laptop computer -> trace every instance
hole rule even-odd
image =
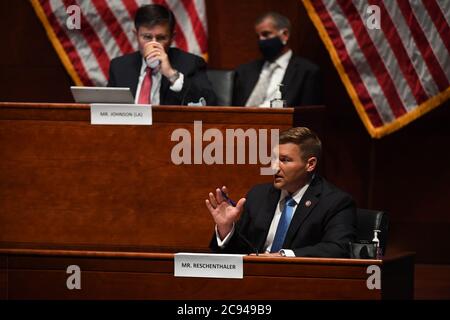
[[[80,103],[105,103],[134,104],[134,98],[129,88],[121,87],[91,87],[71,86],[71,91],[74,98],[75,102]]]

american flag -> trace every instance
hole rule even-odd
[[[97,86],[103,86],[107,84],[110,61],[114,58],[137,50],[137,42],[134,32],[134,16],[136,11],[140,6],[151,3],[164,5],[171,9],[176,18],[174,46],[189,52],[206,57],[207,51],[207,31],[206,12],[204,0],[76,0],[30,0],[35,11],[45,28],[47,33],[61,60],[76,85]],[[80,28],[73,27],[74,18],[79,12]]]
[[[450,96],[450,0],[366,0],[303,0],[304,6],[318,31],[363,122],[372,137],[379,138],[397,130],[446,101]]]

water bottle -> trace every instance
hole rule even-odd
[[[372,241],[374,244],[375,242],[376,252],[376,259],[382,259],[383,255],[382,250],[380,246],[380,240],[378,238],[378,233],[382,231],[378,230],[374,230],[374,237]]]
[[[274,98],[270,102],[270,107],[273,108],[282,108],[286,107],[286,100],[284,100],[282,99],[281,86],[282,88],[283,84],[278,84],[278,88]]]

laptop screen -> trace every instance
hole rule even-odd
[[[134,99],[132,94],[129,88],[113,87],[93,87],[71,86],[72,94],[76,103],[115,103],[134,104]]]

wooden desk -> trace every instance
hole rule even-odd
[[[335,299],[413,299],[414,256],[410,253],[382,260],[331,259],[315,258],[274,258],[250,256],[244,257],[244,279],[232,279],[182,278],[174,276],[173,253],[117,252],[78,250],[0,249],[0,264],[2,268],[0,287],[1,298],[16,299],[163,299],[202,300],[217,299],[260,300]],[[66,281],[69,276],[66,272],[69,265],[78,265],[81,270],[81,290],[67,290]],[[381,290],[367,288],[367,268],[370,264],[381,268]]]
[[[90,126],[89,106],[76,104],[46,104],[0,103],[0,293],[1,298],[18,299],[34,298],[47,299],[371,299],[412,297],[413,257],[409,255],[379,261],[364,260],[245,257],[244,280],[173,278],[173,252],[207,252],[213,228],[212,220],[204,205],[206,194],[214,188],[225,184],[230,188],[233,199],[242,196],[253,184],[272,181],[270,177],[260,176],[260,164],[221,165],[217,164],[175,165],[171,160],[171,150],[176,143],[170,140],[174,130],[182,128],[193,134],[194,121],[202,121],[203,132],[213,128],[226,135],[226,129],[285,129],[293,126],[294,109],[274,109],[214,107],[199,108],[185,107],[153,107],[153,126]],[[73,264],[80,266],[82,273],[82,291],[71,291],[66,288],[67,267]],[[379,265],[382,270],[382,290],[367,290],[367,265]],[[317,115],[317,109],[302,108],[298,113]]]
[[[0,103],[0,244],[9,242],[32,244],[139,246],[161,247],[165,252],[173,252],[173,248],[189,251],[194,250],[207,250],[213,228],[212,219],[204,204],[207,194],[215,188],[224,185],[229,187],[233,198],[241,197],[256,183],[271,182],[271,177],[260,175],[260,164],[205,164],[175,165],[171,159],[171,151],[178,141],[171,141],[171,134],[178,129],[186,129],[192,136],[192,148],[194,144],[194,121],[201,121],[203,131],[214,128],[225,136],[227,130],[249,129],[260,130],[292,128],[294,109],[263,109],[259,108],[154,106],[153,111],[153,126],[102,126],[90,124],[89,105],[74,104]],[[306,115],[315,110],[307,108],[301,111]],[[199,141],[204,146],[210,143]]]

